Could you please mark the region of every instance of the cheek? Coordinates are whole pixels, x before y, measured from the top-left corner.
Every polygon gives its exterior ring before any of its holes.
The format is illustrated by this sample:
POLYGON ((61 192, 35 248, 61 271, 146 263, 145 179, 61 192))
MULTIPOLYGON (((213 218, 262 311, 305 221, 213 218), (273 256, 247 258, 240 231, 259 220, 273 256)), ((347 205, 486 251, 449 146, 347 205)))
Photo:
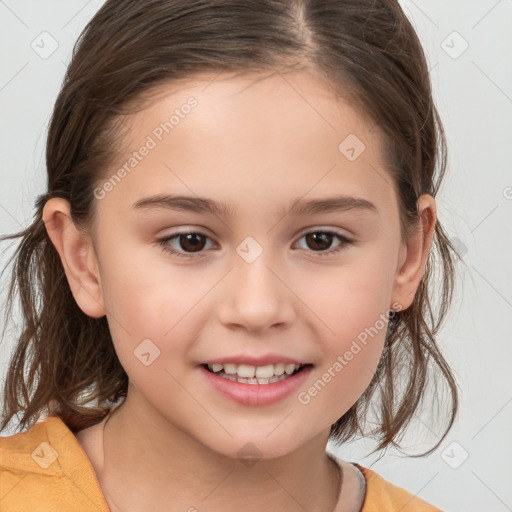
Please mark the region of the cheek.
POLYGON ((321 337, 322 361, 315 374, 304 386, 297 398, 301 405, 311 406, 310 414, 328 424, 335 423, 359 398, 372 380, 382 353, 387 329, 389 309, 377 296, 360 292, 338 300, 338 310, 331 305, 328 314, 325 310, 322 318, 330 329, 322 329, 323 333, 321 337))
MULTIPOLYGON (((345 266, 331 267, 315 274, 315 287, 303 286, 300 293, 302 299, 320 319, 313 323, 319 327, 316 333, 322 352, 322 366, 301 390, 303 394, 298 396, 299 403, 315 410, 314 414, 324 419, 327 423, 336 421, 354 404, 368 386, 374 374, 382 353, 386 335, 392 290, 393 265, 392 248, 384 250, 382 248, 359 256, 345 266)), ((304 283, 311 282, 311 279, 304 279, 304 283)))
MULTIPOLYGON (((156 353, 155 366, 176 366, 177 361, 185 361, 187 347, 194 339, 194 333, 189 330, 199 325, 198 317, 204 309, 203 300, 218 279, 218 275, 210 277, 187 266, 170 265, 163 254, 149 261, 147 249, 122 247, 119 245, 109 251, 103 265, 102 286, 110 329, 118 357, 128 373, 131 368, 138 367, 139 362, 135 357, 146 347, 152 355, 156 353)), ((158 253, 159 249, 154 247, 149 252, 158 253)))
POLYGON ((310 273, 306 268, 296 280, 301 285, 295 287, 298 296, 317 316, 320 321, 315 321, 321 328, 322 338, 332 341, 333 347, 342 348, 343 343, 355 337, 367 327, 374 325, 382 315, 386 313, 390 307, 393 288, 393 259, 389 256, 393 252, 382 250, 369 250, 364 253, 354 251, 354 255, 336 266, 316 266, 310 273))

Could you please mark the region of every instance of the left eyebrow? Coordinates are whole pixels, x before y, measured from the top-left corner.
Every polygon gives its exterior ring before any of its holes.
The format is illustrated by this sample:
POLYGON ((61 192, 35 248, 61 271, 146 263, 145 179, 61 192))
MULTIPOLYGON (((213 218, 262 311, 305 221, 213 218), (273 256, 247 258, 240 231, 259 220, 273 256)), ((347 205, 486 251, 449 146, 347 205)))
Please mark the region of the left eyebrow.
MULTIPOLYGON (((220 217, 236 217, 236 212, 229 204, 221 202, 217 202, 211 199, 194 196, 180 196, 169 194, 157 194, 136 201, 131 207, 135 209, 171 209, 196 212, 197 213, 210 213, 220 217)), ((365 199, 361 198, 343 195, 319 199, 305 200, 301 197, 292 200, 288 209, 288 214, 299 216, 306 215, 353 210, 357 210, 378 213, 377 207, 371 202, 365 199)))
POLYGON ((289 213, 293 215, 310 215, 320 213, 338 212, 352 210, 358 210, 371 212, 377 214, 378 210, 374 203, 362 198, 342 195, 314 200, 305 200, 298 198, 291 202, 289 209, 289 213))

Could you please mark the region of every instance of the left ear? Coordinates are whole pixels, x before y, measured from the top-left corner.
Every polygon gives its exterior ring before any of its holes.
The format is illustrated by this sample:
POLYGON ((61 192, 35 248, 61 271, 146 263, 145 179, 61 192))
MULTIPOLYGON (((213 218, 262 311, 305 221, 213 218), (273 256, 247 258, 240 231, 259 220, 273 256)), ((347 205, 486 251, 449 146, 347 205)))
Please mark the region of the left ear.
POLYGON ((425 194, 418 198, 417 205, 419 217, 416 229, 403 244, 401 248, 399 262, 395 279, 391 304, 397 303, 401 305, 401 310, 405 310, 413 303, 414 297, 423 276, 436 224, 437 212, 435 200, 431 195, 425 194))

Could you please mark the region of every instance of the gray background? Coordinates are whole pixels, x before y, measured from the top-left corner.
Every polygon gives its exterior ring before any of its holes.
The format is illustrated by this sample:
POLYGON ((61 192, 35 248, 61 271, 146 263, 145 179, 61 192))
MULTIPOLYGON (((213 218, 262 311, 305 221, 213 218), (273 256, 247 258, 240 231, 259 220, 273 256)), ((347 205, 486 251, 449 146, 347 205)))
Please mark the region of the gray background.
MULTIPOLYGON (((458 264, 460 280, 451 314, 438 339, 457 375, 461 391, 461 412, 456 424, 439 449, 430 456, 418 459, 408 458, 390 450, 379 461, 377 455, 366 456, 375 447, 369 440, 361 440, 340 448, 329 445, 329 449, 346 459, 372 468, 384 477, 448 511, 481 511, 504 512, 512 509, 512 402, 512 344, 510 340, 512 303, 512 115, 512 0, 403 0, 401 4, 417 29, 429 59, 435 98, 443 120, 449 146, 449 166, 444 185, 437 199, 440 218, 449 234, 464 255, 462 264, 458 264)), ((45 190, 44 148, 47 125, 74 43, 84 26, 102 4, 101 0, 31 0, 0 0, 0 155, 0 234, 12 233, 27 225, 32 216, 34 197, 45 190)), ((414 454, 426 449, 436 434, 436 423, 421 415, 412 425, 405 439, 405 448, 414 454)), ((13 329, 0 349, 0 377, 4 380, 6 364, 15 337, 13 329)), ((3 265, 12 252, 4 242, 0 261, 3 265)), ((3 303, 8 274, 0 282, 3 303)))

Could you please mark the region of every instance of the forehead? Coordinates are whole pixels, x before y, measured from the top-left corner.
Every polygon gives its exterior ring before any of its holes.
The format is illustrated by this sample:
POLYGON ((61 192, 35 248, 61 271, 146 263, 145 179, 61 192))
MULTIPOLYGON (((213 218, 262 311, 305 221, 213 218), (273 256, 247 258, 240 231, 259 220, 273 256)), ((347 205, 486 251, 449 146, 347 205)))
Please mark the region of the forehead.
POLYGON ((389 203, 394 198, 394 186, 383 161, 382 138, 377 127, 352 104, 348 95, 344 98, 334 93, 327 83, 310 72, 277 72, 234 74, 205 73, 160 85, 149 92, 142 108, 124 121, 127 131, 122 144, 125 150, 109 170, 109 177, 124 166, 123 178, 109 196, 131 205, 145 195, 166 192, 208 197, 215 196, 221 201, 232 203, 233 198, 244 204, 257 203, 262 197, 288 203, 290 198, 318 193, 333 192, 358 196, 389 203))

